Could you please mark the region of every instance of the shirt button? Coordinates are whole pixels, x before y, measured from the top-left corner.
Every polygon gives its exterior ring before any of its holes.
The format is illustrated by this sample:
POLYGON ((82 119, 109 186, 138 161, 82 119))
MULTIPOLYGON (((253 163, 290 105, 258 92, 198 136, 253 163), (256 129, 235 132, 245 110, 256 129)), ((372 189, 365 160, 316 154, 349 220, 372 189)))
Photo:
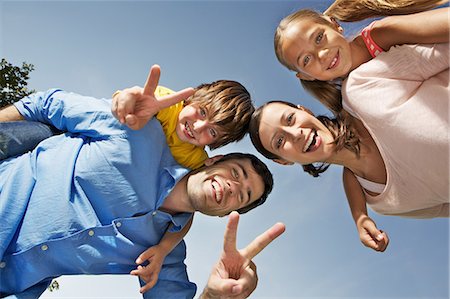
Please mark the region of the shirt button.
POLYGON ((153 211, 155 212, 152 212, 152 216, 155 216, 157 213, 157 211, 153 211))
POLYGON ((6 263, 4 262, 0 262, 0 268, 2 268, 2 269, 6 267, 6 263))
POLYGON ((41 250, 45 251, 48 250, 48 246, 45 244, 41 246, 41 250))
POLYGON ((116 225, 116 227, 121 227, 122 223, 121 222, 117 222, 116 225))
POLYGON ((95 232, 93 230, 89 230, 88 235, 92 237, 93 235, 94 237, 95 232))

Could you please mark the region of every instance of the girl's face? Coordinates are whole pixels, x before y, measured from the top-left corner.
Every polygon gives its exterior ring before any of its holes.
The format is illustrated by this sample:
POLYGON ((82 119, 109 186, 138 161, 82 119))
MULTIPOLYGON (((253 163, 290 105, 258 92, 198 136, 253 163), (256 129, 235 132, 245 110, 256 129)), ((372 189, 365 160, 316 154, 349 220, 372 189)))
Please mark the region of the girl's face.
POLYGON ((280 103, 271 103, 266 106, 262 112, 259 130, 259 134, 263 147, 272 153, 284 159, 275 161, 284 164, 287 162, 296 162, 302 164, 308 164, 316 162, 325 162, 333 153, 334 146, 332 143, 334 139, 330 131, 314 116, 302 108, 296 108, 280 103))
POLYGON ((343 29, 337 24, 332 22, 328 25, 319 23, 310 17, 303 20, 295 21, 285 30, 282 48, 282 52, 286 61, 297 70, 299 78, 309 80, 315 80, 327 81, 346 76, 350 72, 352 65, 352 60, 350 44, 341 33, 343 29))

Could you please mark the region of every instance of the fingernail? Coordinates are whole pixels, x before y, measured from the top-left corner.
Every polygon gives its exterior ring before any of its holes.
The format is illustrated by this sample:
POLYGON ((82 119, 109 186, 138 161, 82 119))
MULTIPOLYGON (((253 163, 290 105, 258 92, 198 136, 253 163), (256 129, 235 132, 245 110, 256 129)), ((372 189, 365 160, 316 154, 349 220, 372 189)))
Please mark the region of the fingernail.
POLYGON ((232 294, 236 294, 240 293, 241 289, 242 288, 238 285, 234 285, 236 286, 233 286, 232 290, 232 294))
POLYGON ((382 234, 379 234, 377 237, 378 240, 382 240, 383 238, 382 234))

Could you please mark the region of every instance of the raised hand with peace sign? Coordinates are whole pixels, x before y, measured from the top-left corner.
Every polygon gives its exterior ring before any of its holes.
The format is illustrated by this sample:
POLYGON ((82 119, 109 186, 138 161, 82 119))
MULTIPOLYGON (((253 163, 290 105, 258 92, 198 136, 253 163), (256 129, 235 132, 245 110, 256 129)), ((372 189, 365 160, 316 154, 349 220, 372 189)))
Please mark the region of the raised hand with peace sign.
POLYGON ((285 225, 281 223, 276 224, 253 240, 248 246, 240 250, 236 250, 236 239, 239 216, 238 212, 232 212, 229 216, 228 222, 224 237, 224 247, 221 257, 213 269, 206 286, 200 298, 204 299, 211 298, 246 298, 255 290, 258 280, 256 270, 256 265, 252 262, 252 258, 258 254, 269 244, 285 231, 285 225))
POLYGON ((161 71, 159 65, 153 65, 150 71, 146 82, 144 88, 137 86, 125 89, 120 92, 116 92, 113 97, 112 106, 111 110, 114 116, 123 124, 125 124, 132 129, 137 130, 143 128, 150 119, 161 110, 186 99, 194 93, 194 88, 187 88, 175 93, 159 98, 155 97, 155 91, 158 85, 161 71))

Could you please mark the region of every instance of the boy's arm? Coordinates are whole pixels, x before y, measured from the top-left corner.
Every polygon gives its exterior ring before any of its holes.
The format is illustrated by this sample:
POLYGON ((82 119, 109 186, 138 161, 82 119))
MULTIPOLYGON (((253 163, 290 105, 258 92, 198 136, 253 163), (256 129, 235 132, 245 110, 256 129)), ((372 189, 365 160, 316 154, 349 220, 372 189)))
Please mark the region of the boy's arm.
POLYGON ((352 171, 344 167, 343 178, 344 187, 349 204, 353 219, 354 219, 361 241, 364 245, 377 251, 383 252, 388 247, 389 240, 386 233, 377 229, 375 222, 370 218, 368 216, 365 196, 361 186, 352 171))
POLYGON ((146 284, 140 289, 140 293, 144 293, 153 287, 158 280, 159 273, 161 270, 162 265, 165 258, 181 241, 187 233, 192 225, 193 215, 188 221, 182 230, 178 232, 166 232, 159 243, 156 245, 151 247, 142 253, 136 260, 136 264, 143 264, 147 259, 150 263, 146 266, 139 265, 137 269, 130 272, 131 275, 139 276, 146 284))
POLYGON ((6 107, 1 109, 0 112, 0 120, 1 122, 12 121, 17 121, 24 120, 24 118, 19 112, 17 108, 13 105, 10 105, 6 107))
POLYGON ((391 47, 395 45, 408 44, 422 44, 445 43, 449 41, 450 27, 449 17, 450 7, 446 7, 413 14, 393 16, 386 17, 376 22, 372 28, 371 35, 375 42, 386 51, 391 47))

